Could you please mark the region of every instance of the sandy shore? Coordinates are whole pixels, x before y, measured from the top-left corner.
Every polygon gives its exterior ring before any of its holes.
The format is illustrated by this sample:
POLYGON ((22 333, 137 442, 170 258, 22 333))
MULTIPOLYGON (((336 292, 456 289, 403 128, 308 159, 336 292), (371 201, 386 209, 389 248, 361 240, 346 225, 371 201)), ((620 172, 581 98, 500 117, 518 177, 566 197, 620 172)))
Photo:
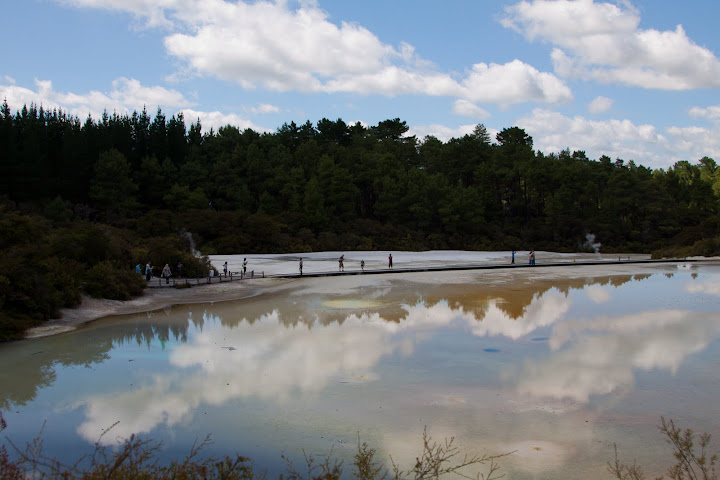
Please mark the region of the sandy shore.
POLYGON ((175 305, 221 301, 236 300, 250 297, 278 286, 287 284, 293 280, 263 279, 255 279, 238 282, 231 282, 209 285, 202 285, 184 289, 168 288, 147 288, 142 296, 126 301, 113 300, 92 298, 84 295, 81 303, 78 307, 61 309, 61 318, 52 320, 41 326, 33 328, 27 331, 25 338, 33 338, 57 334, 73 330, 82 324, 108 316, 138 313, 155 310, 175 305))

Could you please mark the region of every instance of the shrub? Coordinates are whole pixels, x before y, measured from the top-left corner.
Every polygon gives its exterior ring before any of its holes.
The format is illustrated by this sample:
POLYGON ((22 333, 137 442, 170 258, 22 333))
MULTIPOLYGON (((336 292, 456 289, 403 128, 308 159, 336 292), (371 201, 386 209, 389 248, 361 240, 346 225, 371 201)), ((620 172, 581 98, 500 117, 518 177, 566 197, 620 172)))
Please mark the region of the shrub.
POLYGON ((108 261, 104 261, 97 264, 90 268, 84 275, 84 283, 83 287, 86 293, 97 298, 105 298, 119 300, 128 300, 133 297, 142 294, 143 290, 147 285, 144 279, 133 270, 125 268, 118 268, 108 261))
MULTIPOLYGON (((667 471, 668 478, 675 480, 717 480, 717 475, 715 469, 718 459, 717 453, 710 455, 707 451, 711 441, 711 437, 708 433, 696 434, 690 428, 683 430, 676 426, 672 419, 668 420, 661 416, 660 432, 666 437, 667 443, 673 446, 673 456, 676 461, 667 471)), ((607 467, 609 472, 616 478, 620 480, 643 480, 645 477, 641 467, 634 463, 630 465, 620 462, 617 455, 617 446, 615 446, 615 457, 614 462, 608 462, 607 467)), ((662 476, 655 480, 662 480, 662 476)))

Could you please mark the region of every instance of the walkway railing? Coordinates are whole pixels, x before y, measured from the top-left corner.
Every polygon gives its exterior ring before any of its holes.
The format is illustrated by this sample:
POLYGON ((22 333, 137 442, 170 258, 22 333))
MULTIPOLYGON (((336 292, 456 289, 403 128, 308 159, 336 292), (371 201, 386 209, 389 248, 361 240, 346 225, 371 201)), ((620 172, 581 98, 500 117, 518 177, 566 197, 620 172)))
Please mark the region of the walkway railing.
POLYGON ((241 272, 228 272, 227 276, 222 274, 215 276, 184 278, 170 277, 167 281, 163 278, 153 277, 147 285, 152 288, 162 288, 207 285, 261 278, 276 278, 280 279, 325 277, 351 275, 369 275, 424 272, 434 272, 472 270, 484 270, 530 268, 536 268, 630 264, 698 263, 718 263, 717 259, 685 259, 681 258, 669 259, 640 259, 634 260, 629 257, 618 257, 618 260, 574 261, 547 263, 537 263, 533 265, 521 263, 512 264, 504 263, 480 263, 434 266, 413 266, 405 267, 356 270, 315 272, 284 274, 270 274, 266 275, 264 271, 258 272, 252 271, 245 274, 241 272))

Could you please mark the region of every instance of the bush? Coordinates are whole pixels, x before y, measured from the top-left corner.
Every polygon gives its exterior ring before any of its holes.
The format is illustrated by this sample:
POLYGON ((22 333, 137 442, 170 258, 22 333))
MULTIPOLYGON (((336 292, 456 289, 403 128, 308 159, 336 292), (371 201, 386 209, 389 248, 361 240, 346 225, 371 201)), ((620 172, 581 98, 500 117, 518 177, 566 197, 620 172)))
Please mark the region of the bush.
MULTIPOLYGON (((690 428, 683 430, 675 425, 672 419, 668 420, 661 416, 660 432, 666 437, 667 443, 673 446, 673 456, 676 461, 667 471, 669 478, 675 480, 718 480, 715 468, 718 460, 718 454, 709 454, 707 450, 711 441, 711 436, 706 433, 696 435, 690 428)), ((644 480, 645 476, 641 467, 634 462, 630 465, 620 462, 617 453, 617 446, 615 446, 615 457, 614 462, 608 462, 607 469, 617 480, 644 480)), ((663 480, 662 476, 655 480, 663 480)))
POLYGON ((118 268, 108 261, 104 261, 97 264, 90 268, 84 275, 84 283, 83 287, 86 293, 97 298, 105 298, 119 300, 128 300, 133 297, 141 295, 147 284, 143 277, 135 273, 134 270, 128 269, 118 268))

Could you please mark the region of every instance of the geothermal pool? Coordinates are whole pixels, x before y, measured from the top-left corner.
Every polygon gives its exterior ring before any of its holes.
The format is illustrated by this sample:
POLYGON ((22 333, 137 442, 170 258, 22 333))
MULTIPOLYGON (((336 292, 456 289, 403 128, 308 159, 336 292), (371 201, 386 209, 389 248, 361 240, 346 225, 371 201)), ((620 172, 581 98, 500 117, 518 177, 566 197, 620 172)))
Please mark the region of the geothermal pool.
MULTIPOLYGON (((108 317, 65 334, 0 345, 0 408, 9 427, 0 434, 0 441, 22 445, 42 432, 46 454, 69 461, 92 451, 95 441, 111 446, 135 433, 163 442, 162 458, 186 456, 194 442, 211 433, 214 443, 202 451, 207 455, 245 455, 273 478, 286 470, 281 454, 302 466, 304 452, 320 458, 329 452, 345 462, 347 473, 359 439, 370 444, 386 462, 391 458, 407 470, 421 450, 423 429, 438 441, 453 436, 464 452, 482 454, 514 453, 499 461, 507 479, 554 478, 610 478, 605 467, 616 443, 622 459, 642 465, 649 478, 664 472, 673 458, 657 427, 662 416, 720 439, 717 400, 720 396, 720 263, 681 263, 414 273, 262 281, 261 294, 244 300, 177 306, 136 315, 108 317)), ((251 261, 284 266, 289 260, 254 256, 251 261)), ((332 252, 316 261, 335 262, 332 252)), ((377 268, 384 264, 385 254, 377 254, 377 268)), ((433 262, 439 259, 413 257, 414 261, 433 262)), ((218 268, 227 257, 212 258, 218 268)), ((504 262, 502 254, 488 259, 504 262)))

